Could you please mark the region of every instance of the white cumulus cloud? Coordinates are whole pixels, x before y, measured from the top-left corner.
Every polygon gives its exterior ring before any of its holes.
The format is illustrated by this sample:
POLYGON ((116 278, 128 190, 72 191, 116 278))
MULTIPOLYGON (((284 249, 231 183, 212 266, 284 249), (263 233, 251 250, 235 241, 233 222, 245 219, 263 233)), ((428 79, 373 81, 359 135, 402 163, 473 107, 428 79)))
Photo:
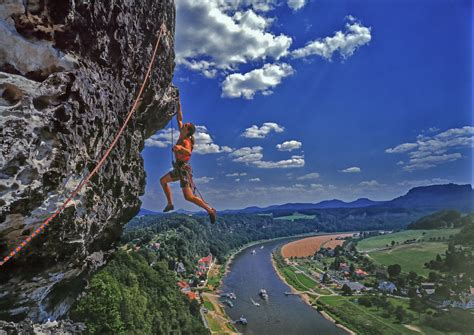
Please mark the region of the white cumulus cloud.
POLYGON ((234 162, 243 163, 259 168, 268 169, 288 168, 299 167, 303 167, 305 163, 304 156, 300 156, 294 155, 289 159, 277 161, 263 161, 263 148, 260 146, 256 146, 252 147, 243 147, 233 151, 228 155, 234 162))
POLYGON ((261 68, 252 70, 246 73, 234 73, 227 76, 222 84, 222 97, 233 98, 238 98, 242 97, 246 99, 252 99, 257 92, 261 92, 265 95, 269 95, 273 93, 272 89, 281 83, 282 79, 293 74, 294 71, 291 65, 285 63, 277 64, 271 64, 267 63, 261 68))
POLYGON ((355 22, 355 18, 349 17, 350 22, 346 24, 346 29, 344 32, 340 31, 335 32, 333 36, 330 36, 307 43, 304 47, 294 50, 291 53, 294 58, 298 58, 307 57, 313 55, 317 55, 329 60, 331 59, 334 53, 338 52, 344 60, 351 56, 360 47, 371 42, 371 28, 363 26, 360 22, 355 22))
MULTIPOLYGON (((439 133, 428 136, 421 134, 417 136, 416 142, 408 143, 404 143, 391 148, 386 149, 385 152, 391 154, 404 154, 408 155, 408 161, 400 161, 396 164, 401 165, 405 171, 412 171, 432 168, 444 163, 455 161, 463 157, 460 152, 452 152, 464 149, 474 147, 474 127, 470 126, 465 126, 460 128, 452 128, 439 133)), ((432 132, 437 132, 437 129, 432 129, 432 132)))
POLYGON ((312 189, 319 190, 323 190, 324 188, 325 187, 321 184, 317 184, 313 183, 310 185, 312 189))
POLYGON ((279 133, 283 132, 285 128, 273 122, 265 122, 260 128, 256 125, 252 125, 251 127, 247 128, 241 136, 245 137, 246 138, 264 138, 269 134, 274 131, 274 132, 279 133))
POLYGON ((252 147, 245 147, 238 149, 234 151, 229 155, 233 160, 234 162, 247 163, 261 160, 263 157, 263 153, 262 155, 263 148, 260 146, 256 146, 252 147))
POLYGON ((248 174, 244 172, 244 173, 235 172, 235 173, 226 174, 225 176, 228 177, 234 177, 245 176, 248 174))
POLYGON ((314 173, 311 173, 298 177, 297 180, 309 180, 318 179, 320 176, 320 174, 316 172, 312 172, 314 173))
POLYGON ((204 71, 199 68, 190 66, 190 60, 205 59, 213 68, 207 68, 206 71, 235 69, 237 65, 271 58, 277 60, 287 54, 292 41, 291 37, 282 34, 276 35, 266 30, 272 20, 256 13, 253 9, 269 9, 273 8, 270 2, 266 4, 262 1, 246 2, 250 5, 254 8, 244 8, 246 4, 238 1, 230 2, 205 0, 177 0, 176 5, 177 10, 176 25, 176 60, 178 64, 182 64, 193 70, 204 71))
POLYGON ((213 180, 215 179, 212 177, 202 176, 204 177, 194 178, 193 177, 193 181, 196 183, 200 184, 204 184, 208 183, 213 180))
POLYGON ((261 179, 257 177, 258 178, 252 178, 248 180, 251 182, 260 182, 261 180, 261 179))
POLYGON ((361 171, 362 170, 358 167, 351 167, 344 169, 339 172, 348 173, 360 173, 361 171))
POLYGON ((288 0, 287 3, 289 7, 295 11, 296 11, 304 7, 306 3, 306 0, 288 0))
POLYGON ((263 161, 259 160, 257 161, 253 161, 252 164, 253 165, 259 168, 268 169, 274 169, 295 168, 304 167, 305 163, 304 157, 302 156, 298 156, 294 155, 296 156, 291 156, 291 158, 289 159, 277 161, 263 161))
POLYGON ((277 144, 276 147, 279 151, 292 151, 298 149, 299 149, 302 147, 302 143, 298 141, 294 140, 290 140, 292 141, 286 141, 280 144, 277 144))
POLYGON ((367 188, 374 188, 382 186, 380 183, 375 180, 372 180, 368 181, 363 181, 359 183, 359 187, 360 186, 367 188))

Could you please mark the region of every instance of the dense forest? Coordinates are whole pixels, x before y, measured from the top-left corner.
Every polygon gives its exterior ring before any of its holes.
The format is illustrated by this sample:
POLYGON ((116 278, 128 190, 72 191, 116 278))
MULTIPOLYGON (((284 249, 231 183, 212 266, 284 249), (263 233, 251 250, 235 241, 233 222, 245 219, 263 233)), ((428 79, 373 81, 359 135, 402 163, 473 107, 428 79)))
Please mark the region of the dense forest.
POLYGON ((134 252, 117 251, 110 262, 101 270, 94 275, 89 284, 85 295, 71 311, 71 318, 75 320, 84 321, 87 327, 86 334, 187 334, 191 335, 208 334, 199 316, 199 306, 197 302, 188 300, 178 289, 176 283, 176 274, 168 269, 167 265, 162 262, 153 262, 153 258, 147 258, 134 252))

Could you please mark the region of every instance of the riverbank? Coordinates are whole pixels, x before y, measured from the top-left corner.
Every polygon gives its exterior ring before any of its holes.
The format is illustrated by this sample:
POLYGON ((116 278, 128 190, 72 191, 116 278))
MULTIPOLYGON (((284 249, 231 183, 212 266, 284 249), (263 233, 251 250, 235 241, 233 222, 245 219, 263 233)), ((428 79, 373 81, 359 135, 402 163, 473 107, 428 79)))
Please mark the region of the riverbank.
MULTIPOLYGON (((283 270, 275 259, 276 256, 272 253, 271 259, 273 267, 278 276, 285 284, 289 286, 292 293, 299 296, 304 302, 313 308, 323 317, 327 320, 331 322, 351 335, 358 335, 354 331, 338 322, 332 316, 327 313, 319 310, 311 303, 317 300, 321 295, 315 292, 304 291, 300 291, 295 288, 287 279, 283 274, 283 270), (309 298, 313 295, 314 299, 309 298)), ((280 253, 281 258, 284 263, 284 259, 281 253, 281 249, 277 249, 274 253, 280 253)))

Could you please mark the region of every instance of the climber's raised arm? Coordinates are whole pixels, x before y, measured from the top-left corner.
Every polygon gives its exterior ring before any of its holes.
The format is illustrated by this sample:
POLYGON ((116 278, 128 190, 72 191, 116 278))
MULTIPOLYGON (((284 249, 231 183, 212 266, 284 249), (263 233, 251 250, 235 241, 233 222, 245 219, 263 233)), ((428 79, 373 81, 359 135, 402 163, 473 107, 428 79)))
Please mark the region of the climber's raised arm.
POLYGON ((182 113, 181 102, 179 98, 178 103, 178 110, 176 116, 177 121, 178 125, 178 127, 180 130, 183 126, 183 121, 182 123, 183 118, 182 113))

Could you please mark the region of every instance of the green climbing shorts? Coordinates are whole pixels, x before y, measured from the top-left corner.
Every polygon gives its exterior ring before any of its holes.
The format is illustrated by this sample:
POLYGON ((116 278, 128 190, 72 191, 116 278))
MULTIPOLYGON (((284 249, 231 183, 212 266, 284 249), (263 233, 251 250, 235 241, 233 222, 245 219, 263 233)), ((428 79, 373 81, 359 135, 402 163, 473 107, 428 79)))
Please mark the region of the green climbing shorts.
POLYGON ((192 187, 191 182, 192 184, 192 169, 189 163, 188 162, 180 161, 176 161, 178 162, 173 162, 173 170, 169 172, 170 175, 173 181, 180 180, 180 187, 183 188, 189 187, 190 188, 192 187))

